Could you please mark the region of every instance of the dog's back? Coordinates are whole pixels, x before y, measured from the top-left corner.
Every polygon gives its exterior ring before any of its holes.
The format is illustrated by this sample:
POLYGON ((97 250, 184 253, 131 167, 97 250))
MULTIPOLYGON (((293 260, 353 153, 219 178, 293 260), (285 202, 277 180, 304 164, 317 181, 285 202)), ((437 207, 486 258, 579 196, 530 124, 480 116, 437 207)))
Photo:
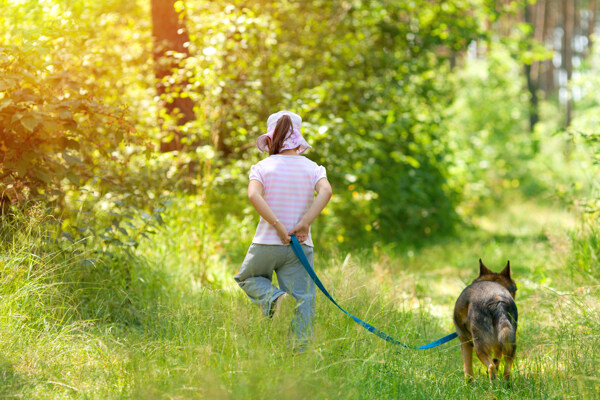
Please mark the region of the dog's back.
POLYGON ((505 377, 509 378, 511 365, 516 351, 516 334, 518 315, 517 307, 513 298, 516 288, 510 276, 510 267, 498 274, 491 272, 481 263, 480 275, 473 283, 463 290, 456 303, 454 313, 454 321, 458 335, 461 341, 461 349, 465 366, 465 372, 466 376, 472 376, 472 348, 474 347, 479 358, 487 368, 492 379, 499 365, 499 359, 504 356, 506 362, 505 371, 505 377), (492 358, 493 353, 496 358, 492 358))
POLYGON ((502 353, 514 357, 514 347, 518 316, 516 304, 507 289, 495 282, 483 281, 474 283, 466 288, 458 299, 455 309, 455 323, 459 336, 465 336, 471 339, 475 336, 487 346, 502 346, 502 353))

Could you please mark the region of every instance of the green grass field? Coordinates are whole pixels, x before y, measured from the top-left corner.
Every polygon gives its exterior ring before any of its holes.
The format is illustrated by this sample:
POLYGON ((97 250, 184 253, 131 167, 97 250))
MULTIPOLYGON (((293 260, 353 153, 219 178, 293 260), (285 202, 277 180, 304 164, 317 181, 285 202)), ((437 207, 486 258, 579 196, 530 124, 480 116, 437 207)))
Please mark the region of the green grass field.
POLYGON ((499 380, 491 387, 479 360, 474 361, 476 378, 471 384, 464 381, 459 345, 456 340, 432 350, 418 351, 391 345, 363 330, 318 293, 314 341, 306 353, 295 356, 286 348, 286 324, 275 325, 263 317, 232 280, 253 232, 246 223, 221 232, 218 244, 209 248, 199 212, 193 213, 193 204, 167 211, 167 226, 143 245, 133 257, 115 254, 109 262, 89 262, 93 255, 68 250, 49 250, 43 243, 44 227, 37 215, 17 231, 5 230, 0 262, 0 398, 45 399, 411 399, 497 398, 532 399, 599 398, 600 385, 600 287, 598 276, 579 268, 573 244, 576 218, 564 210, 531 202, 519 202, 473 221, 475 226, 454 236, 411 248, 390 244, 349 251, 316 252, 315 268, 328 289, 343 307, 400 340, 413 345, 422 345, 453 331, 452 307, 461 290, 477 275, 479 257, 496 272, 510 259, 518 289, 516 302, 519 308, 518 347, 512 387, 499 380), (233 240, 230 232, 239 232, 241 239, 233 240))

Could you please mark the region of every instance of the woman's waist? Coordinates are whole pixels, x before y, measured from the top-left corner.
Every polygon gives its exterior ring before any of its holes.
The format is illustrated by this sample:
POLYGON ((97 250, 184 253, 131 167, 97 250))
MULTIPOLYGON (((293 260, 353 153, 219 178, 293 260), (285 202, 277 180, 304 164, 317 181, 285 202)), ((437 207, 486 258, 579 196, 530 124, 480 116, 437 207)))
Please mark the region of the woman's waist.
MULTIPOLYGON (((271 232, 270 230, 261 230, 259 226, 256 232, 253 239, 252 243, 258 244, 271 245, 284 245, 278 235, 276 231, 271 232)), ((314 247, 313 246, 312 238, 309 231, 308 235, 307 240, 302 243, 310 247, 314 247)))
MULTIPOLYGON (((305 211, 291 214, 289 213, 279 213, 273 209, 278 220, 289 230, 296 226, 300 221, 305 213, 305 211)), ((271 229, 276 232, 275 228, 271 224, 272 221, 270 222, 261 217, 259 223, 259 227, 267 227, 271 229)))

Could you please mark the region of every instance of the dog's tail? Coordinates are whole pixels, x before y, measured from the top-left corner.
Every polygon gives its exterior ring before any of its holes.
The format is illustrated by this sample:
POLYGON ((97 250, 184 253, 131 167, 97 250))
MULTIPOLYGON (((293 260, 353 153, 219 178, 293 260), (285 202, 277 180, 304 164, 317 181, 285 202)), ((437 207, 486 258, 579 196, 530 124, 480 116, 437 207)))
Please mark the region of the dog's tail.
POLYGON ((504 354, 508 356, 513 357, 516 350, 516 336, 518 313, 515 305, 513 301, 506 303, 501 303, 503 309, 498 319, 496 324, 498 335, 498 342, 502 345, 504 354))
POLYGON ((510 356, 514 355, 516 348, 516 331, 514 327, 511 322, 505 319, 499 324, 498 337, 498 342, 502 345, 504 354, 510 356))

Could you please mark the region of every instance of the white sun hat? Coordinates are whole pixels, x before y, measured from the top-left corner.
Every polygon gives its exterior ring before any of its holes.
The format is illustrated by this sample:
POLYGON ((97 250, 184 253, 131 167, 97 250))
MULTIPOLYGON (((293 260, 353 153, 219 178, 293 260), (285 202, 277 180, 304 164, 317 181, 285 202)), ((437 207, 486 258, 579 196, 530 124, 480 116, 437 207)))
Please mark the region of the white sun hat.
POLYGON ((298 154, 301 154, 309 148, 312 148, 301 135, 301 130, 302 118, 298 115, 289 111, 283 110, 270 115, 267 121, 267 133, 262 135, 257 138, 257 146, 260 151, 267 152, 269 151, 268 142, 273 139, 273 134, 278 121, 282 116, 287 115, 291 118, 292 126, 288 132, 280 150, 280 152, 284 150, 298 148, 298 154))

